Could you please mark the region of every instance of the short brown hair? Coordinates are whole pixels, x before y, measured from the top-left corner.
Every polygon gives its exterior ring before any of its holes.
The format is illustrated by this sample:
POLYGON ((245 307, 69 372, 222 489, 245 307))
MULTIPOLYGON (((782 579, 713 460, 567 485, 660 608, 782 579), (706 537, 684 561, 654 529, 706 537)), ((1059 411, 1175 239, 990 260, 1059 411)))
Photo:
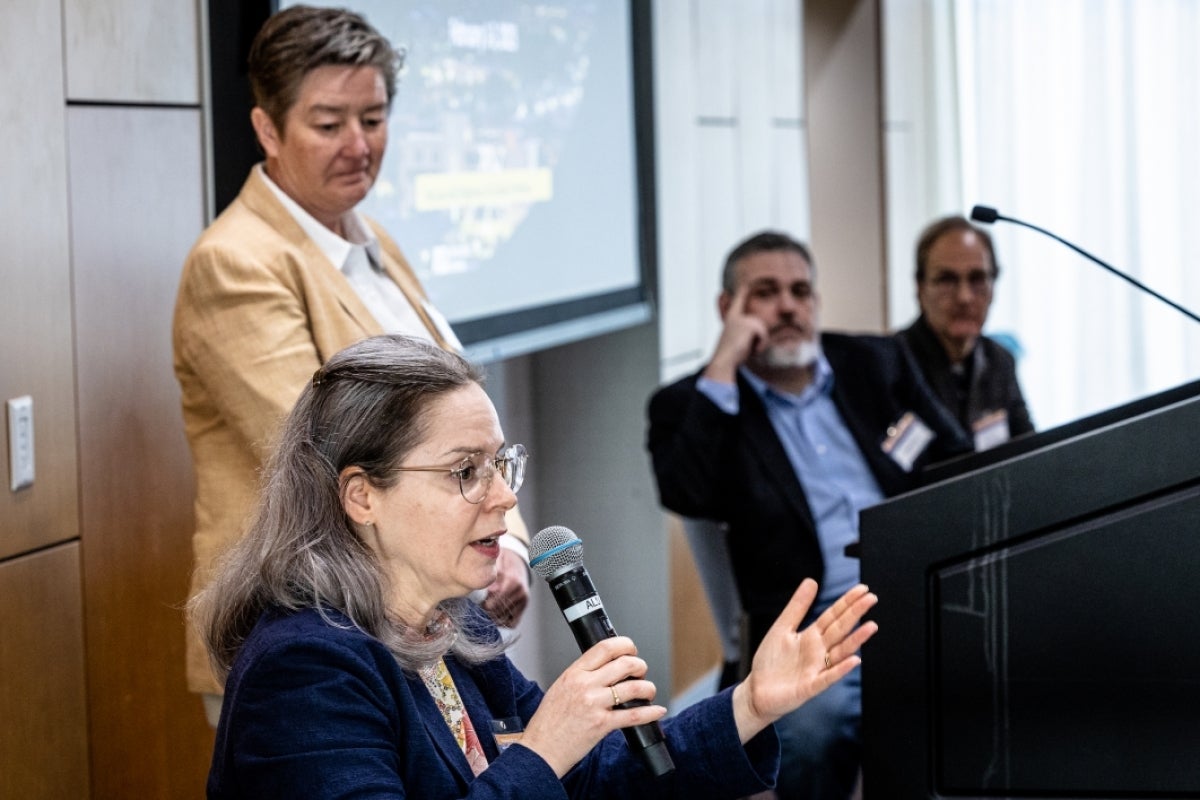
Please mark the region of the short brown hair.
POLYGON ((764 252, 789 251, 794 252, 803 257, 815 277, 815 265, 808 247, 784 232, 766 230, 755 234, 744 240, 734 247, 726 257, 722 275, 722 289, 732 296, 736 291, 736 270, 738 262, 751 255, 764 252))
POLYGON ((924 280, 928 265, 929 253, 935 242, 945 234, 954 231, 972 231, 979 237, 989 257, 992 267, 991 276, 993 280, 998 277, 999 268, 990 234, 973 224, 961 215, 951 215, 934 221, 927 226, 919 236, 916 248, 916 264, 915 279, 918 284, 924 280))
POLYGON ((249 80, 255 103, 265 111, 275 126, 282 132, 287 113, 297 100, 301 83, 312 70, 326 65, 376 67, 385 81, 389 109, 396 90, 396 76, 403 64, 404 52, 397 49, 359 14, 347 10, 297 5, 271 15, 253 40, 248 58, 249 80))

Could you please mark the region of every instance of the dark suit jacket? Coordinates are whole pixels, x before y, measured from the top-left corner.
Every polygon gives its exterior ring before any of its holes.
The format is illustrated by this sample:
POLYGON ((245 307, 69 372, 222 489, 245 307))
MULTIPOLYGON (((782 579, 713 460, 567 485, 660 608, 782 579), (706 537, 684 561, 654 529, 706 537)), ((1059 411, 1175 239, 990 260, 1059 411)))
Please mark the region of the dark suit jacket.
MULTIPOLYGON (((476 778, 420 677, 402 671, 387 648, 332 611, 333 626, 312 609, 294 613, 266 612, 247 639, 229 676, 208 785, 208 798, 309 798, 533 798, 726 798, 763 791, 771 785, 778 766, 779 741, 771 727, 742 747, 738 740, 729 691, 706 700, 663 724, 677 771, 657 781, 632 756, 622 734, 613 732, 561 780, 536 753, 515 743, 500 753, 491 732, 491 721, 516 717, 527 723, 541 700, 542 690, 522 676, 505 656, 473 668, 447 657, 447 664, 491 765, 476 778)), ((479 623, 494 630, 479 611, 479 623)))
MULTIPOLYGON (((755 390, 739 375, 739 414, 728 416, 695 387, 698 373, 659 390, 650 400, 648 442, 662 505, 678 514, 727 522, 731 558, 743 607, 751 621, 750 652, 757 646, 758 636, 783 608, 803 578, 823 580, 824 565, 812 515, 803 488, 755 390)), ((965 433, 937 402, 902 346, 890 337, 823 334, 821 343, 834 374, 832 399, 886 497, 914 488, 922 465, 971 449, 965 433), (888 429, 910 410, 937 435, 908 473, 880 449, 888 429)))
POLYGON ((945 406, 968 432, 976 421, 997 410, 1005 410, 1008 420, 1009 434, 1014 437, 1034 431, 1034 427, 1017 379, 1015 361, 1011 353, 995 341, 981 335, 971 355, 971 377, 965 405, 960 404, 956 378, 951 371, 950 362, 945 350, 922 315, 908 328, 895 334, 909 349, 927 382, 945 406))

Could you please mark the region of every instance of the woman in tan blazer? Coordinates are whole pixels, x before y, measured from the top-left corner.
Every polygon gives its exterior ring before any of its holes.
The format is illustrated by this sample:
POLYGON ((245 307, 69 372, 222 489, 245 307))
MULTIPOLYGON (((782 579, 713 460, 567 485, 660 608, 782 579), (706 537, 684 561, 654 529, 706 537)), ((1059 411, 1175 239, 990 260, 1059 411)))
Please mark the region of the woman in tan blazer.
MULTIPOLYGON (((361 16, 342 10, 300 7, 276 13, 259 32, 249 56, 250 78, 256 104, 250 118, 267 159, 252 170, 239 195, 199 238, 184 265, 173 325, 174 367, 181 389, 183 414, 197 481, 192 594, 208 583, 215 558, 241 535, 258 489, 259 475, 279 425, 317 369, 334 353, 363 338, 391 331, 425 336, 443 347, 457 347, 453 333, 428 302, 421 285, 392 238, 354 210, 372 186, 387 144, 387 120, 401 57, 361 16)), ((500 574, 481 604, 501 625, 515 626, 528 600, 527 532, 517 513, 508 515, 510 543, 500 560, 500 574)), ((188 687, 210 696, 222 692, 199 637, 188 631, 188 687)))

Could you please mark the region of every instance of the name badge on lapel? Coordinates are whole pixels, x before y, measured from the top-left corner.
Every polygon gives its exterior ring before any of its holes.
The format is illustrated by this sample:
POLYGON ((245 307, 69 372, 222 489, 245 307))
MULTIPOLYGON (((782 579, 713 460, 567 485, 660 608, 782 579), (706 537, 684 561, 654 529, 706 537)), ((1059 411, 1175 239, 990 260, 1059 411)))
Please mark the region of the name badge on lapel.
POLYGON ((501 753, 514 743, 519 742, 523 734, 523 726, 520 717, 512 717, 500 719, 492 719, 491 724, 492 732, 498 749, 501 753))
POLYGON ((989 413, 972 424, 975 447, 976 451, 981 452, 1008 441, 1010 437, 1010 432, 1006 410, 1001 409, 989 413))
POLYGON ((901 418, 887 429, 886 436, 881 446, 884 453, 906 472, 911 472, 914 464, 936 435, 921 419, 911 412, 905 412, 901 418))

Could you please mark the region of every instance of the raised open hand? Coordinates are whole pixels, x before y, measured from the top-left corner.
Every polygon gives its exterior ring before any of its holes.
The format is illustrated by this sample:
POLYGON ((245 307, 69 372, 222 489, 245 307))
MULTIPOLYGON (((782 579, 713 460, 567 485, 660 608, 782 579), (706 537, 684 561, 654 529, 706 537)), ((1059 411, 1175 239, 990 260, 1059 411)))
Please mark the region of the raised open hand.
POLYGON ((733 705, 735 718, 742 741, 747 741, 768 725, 823 691, 850 672, 861 660, 855 652, 877 631, 875 622, 858 623, 878 600, 862 583, 850 589, 805 629, 797 630, 817 594, 817 583, 811 579, 805 579, 769 631, 753 657, 751 670, 744 681, 734 690, 733 705))

